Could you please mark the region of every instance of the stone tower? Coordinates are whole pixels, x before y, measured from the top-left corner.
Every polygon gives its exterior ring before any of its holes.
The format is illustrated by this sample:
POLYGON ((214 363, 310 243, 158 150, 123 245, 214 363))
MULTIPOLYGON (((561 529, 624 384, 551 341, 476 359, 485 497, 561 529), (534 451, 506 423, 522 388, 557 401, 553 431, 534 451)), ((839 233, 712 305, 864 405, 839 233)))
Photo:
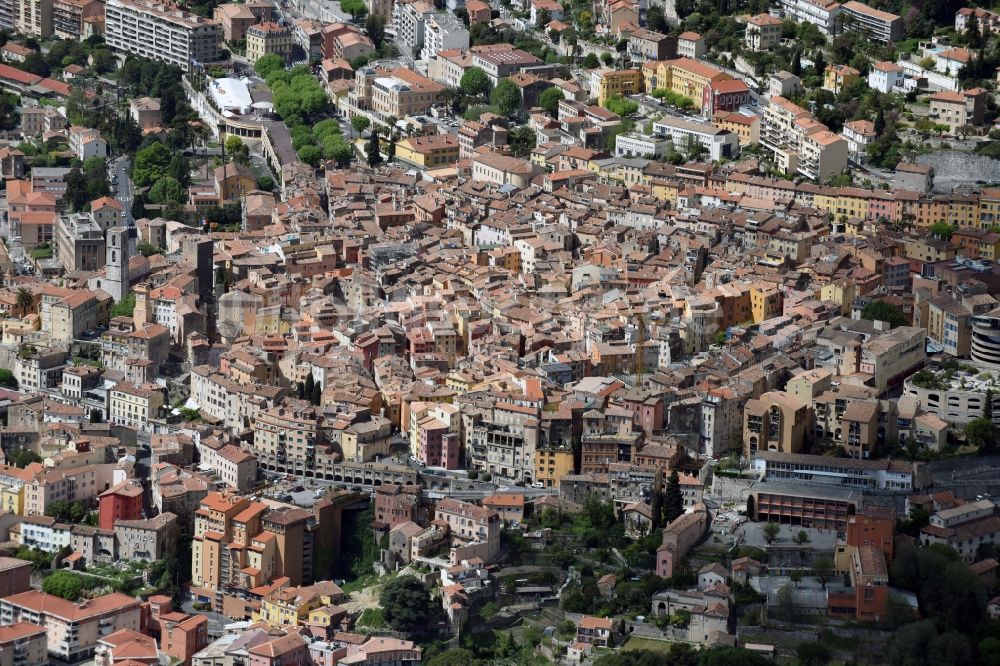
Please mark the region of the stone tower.
POLYGON ((106 278, 100 287, 111 296, 117 304, 129 293, 129 278, 128 269, 130 244, 129 243, 129 229, 122 227, 112 227, 107 230, 106 245, 106 278))

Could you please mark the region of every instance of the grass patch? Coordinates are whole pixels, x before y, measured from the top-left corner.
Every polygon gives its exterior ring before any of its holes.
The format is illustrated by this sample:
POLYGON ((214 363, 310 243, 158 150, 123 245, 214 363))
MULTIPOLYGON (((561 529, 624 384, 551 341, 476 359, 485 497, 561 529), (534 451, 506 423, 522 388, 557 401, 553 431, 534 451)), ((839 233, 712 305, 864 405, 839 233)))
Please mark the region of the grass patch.
POLYGON ((672 642, 654 639, 632 636, 622 648, 622 651, 627 651, 646 650, 654 652, 669 653, 672 642))
POLYGON ((52 247, 47 245, 41 245, 28 250, 28 254, 35 259, 45 259, 52 258, 54 251, 52 247))
POLYGON ((340 586, 345 594, 349 594, 360 591, 377 583, 378 579, 374 574, 366 575, 345 583, 344 585, 340 586))
POLYGON ((387 627, 384 617, 383 609, 379 608, 369 608, 364 610, 357 621, 357 625, 377 629, 387 627))

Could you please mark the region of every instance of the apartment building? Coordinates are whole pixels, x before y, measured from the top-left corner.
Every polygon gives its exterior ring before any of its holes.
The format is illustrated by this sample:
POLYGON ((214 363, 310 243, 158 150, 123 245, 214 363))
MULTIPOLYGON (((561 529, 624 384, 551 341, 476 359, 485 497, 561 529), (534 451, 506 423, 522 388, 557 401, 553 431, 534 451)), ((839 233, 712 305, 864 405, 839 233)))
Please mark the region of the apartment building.
POLYGON ((23 621, 45 629, 48 655, 72 663, 91 656, 100 640, 117 631, 126 630, 139 631, 141 620, 140 600, 117 592, 100 597, 73 602, 35 590, 0 598, 0 625, 9 626, 23 621))
POLYGON ((411 0, 407 2, 396 2, 393 11, 393 22, 395 26, 397 41, 411 49, 424 42, 426 20, 435 14, 434 6, 424 0, 411 0))
POLYGON ((755 52, 768 51, 780 43, 782 31, 782 21, 778 18, 769 14, 763 13, 751 17, 747 20, 745 36, 745 44, 748 49, 755 52))
POLYGON ((646 91, 651 92, 656 89, 665 89, 691 99, 696 109, 703 110, 706 100, 711 100, 712 96, 706 95, 706 90, 711 84, 731 80, 731 76, 711 66, 689 57, 682 57, 672 60, 657 62, 650 62, 643 66, 642 71, 646 91))
POLYGON ((104 5, 97 0, 52 0, 52 25, 55 36, 63 39, 80 40, 87 37, 87 27, 88 21, 104 18, 104 5))
POLYGON ((662 137, 671 141, 675 150, 682 153, 688 150, 692 144, 701 146, 710 160, 731 159, 740 153, 739 137, 734 133, 710 124, 697 122, 670 116, 666 116, 653 122, 653 137, 662 137))
POLYGON ((46 666, 50 663, 47 648, 47 633, 44 627, 28 622, 17 622, 6 626, 0 626, 0 666, 46 666))
POLYGON ((424 39, 421 54, 422 59, 429 61, 440 51, 448 49, 467 49, 470 43, 469 32, 462 21, 450 13, 435 13, 426 18, 424 29, 424 39))
POLYGON ((27 36, 46 38, 53 35, 53 0, 16 0, 14 7, 16 19, 15 27, 17 31, 27 36))
POLYGON ((947 126, 949 133, 956 134, 961 128, 981 126, 983 124, 987 94, 981 87, 958 92, 944 91, 933 94, 929 99, 930 104, 929 115, 934 122, 947 126))
POLYGON ((126 53, 131 53, 174 64, 186 71, 190 70, 194 63, 208 63, 216 61, 223 32, 217 22, 182 10, 175 6, 151 0, 108 0, 105 8, 106 22, 106 42, 115 50, 126 53))
POLYGON ((112 423, 147 432, 151 430, 150 420, 160 418, 162 410, 166 402, 165 389, 157 384, 142 384, 138 385, 127 382, 119 382, 109 393, 109 415, 108 420, 112 423))
POLYGON ((32 570, 31 563, 27 561, 9 557, 0 557, 0 596, 8 596, 30 590, 32 570))
POLYGON ((903 68, 895 63, 886 61, 887 62, 879 62, 874 64, 868 74, 868 86, 883 93, 888 94, 898 89, 902 89, 906 78, 903 68))
POLYGON ((472 65, 481 69, 486 73, 494 87, 498 84, 500 80, 522 71, 539 71, 539 68, 546 68, 545 63, 537 57, 520 49, 485 49, 473 51, 472 65))
POLYGON ((772 153, 776 164, 787 173, 798 173, 821 181, 838 174, 847 166, 848 146, 844 139, 831 132, 810 113, 781 96, 772 96, 762 115, 760 135, 762 146, 772 153))
POLYGON ((800 453, 803 447, 805 435, 811 416, 810 408, 808 404, 786 393, 774 391, 763 394, 759 399, 748 400, 744 409, 744 426, 743 433, 744 449, 746 457, 753 457, 759 451, 777 451, 787 453, 800 453))
POLYGON ((690 31, 686 31, 677 36, 677 53, 678 57, 683 58, 695 59, 700 58, 704 55, 707 49, 707 45, 705 39, 701 34, 690 31))
POLYGON ((458 500, 446 498, 439 501, 435 509, 435 521, 447 525, 453 548, 452 557, 453 564, 477 556, 482 558, 485 563, 489 563, 498 554, 500 545, 500 533, 502 522, 499 515, 494 511, 458 500))
POLYGON ((838 94, 846 87, 860 79, 860 72, 856 69, 847 65, 841 64, 829 65, 825 68, 823 89, 833 93, 838 94))
POLYGON ((920 530, 920 543, 925 546, 938 543, 950 546, 958 552, 963 561, 970 564, 976 560, 978 550, 981 545, 997 545, 1000 541, 1000 519, 992 500, 984 499, 956 507, 940 510, 931 515, 930 524, 920 530))
POLYGON ((879 43, 889 44, 903 38, 903 20, 900 16, 873 8, 856 0, 850 0, 841 5, 841 18, 843 29, 847 31, 855 31, 864 34, 866 38, 879 43))
POLYGON ((634 63, 644 63, 650 61, 661 61, 677 57, 677 38, 642 28, 635 28, 629 37, 626 53, 634 63))
POLYGON ((152 518, 129 520, 119 519, 115 521, 114 528, 115 540, 118 547, 119 557, 124 560, 143 560, 152 561, 171 556, 174 552, 179 525, 178 516, 171 512, 163 512, 152 518))
POLYGON ((778 15, 782 18, 789 18, 797 22, 805 22, 813 24, 827 37, 833 37, 840 33, 841 17, 841 4, 833 0, 779 0, 777 8, 778 15))
POLYGON ((225 41, 230 42, 239 41, 245 38, 247 29, 258 22, 258 18, 247 4, 233 2, 217 6, 213 12, 213 19, 221 25, 225 41))
POLYGON ((293 40, 292 30, 290 27, 271 22, 268 22, 250 26, 246 31, 246 57, 249 64, 253 64, 264 55, 275 54, 282 58, 286 63, 291 60, 293 40))

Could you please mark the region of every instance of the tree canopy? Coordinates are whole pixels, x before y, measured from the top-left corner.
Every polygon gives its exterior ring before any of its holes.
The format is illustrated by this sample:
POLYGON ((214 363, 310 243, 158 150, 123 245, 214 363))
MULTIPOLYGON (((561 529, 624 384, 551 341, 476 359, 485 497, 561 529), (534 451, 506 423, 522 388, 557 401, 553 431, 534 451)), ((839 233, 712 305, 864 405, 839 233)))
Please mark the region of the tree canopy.
POLYGON ((521 92, 517 85, 509 79, 502 79, 491 93, 491 102, 499 111, 501 115, 510 116, 514 114, 520 109, 521 103, 521 92))
POLYGON ((490 88, 490 80, 487 74, 481 68, 475 67, 470 67, 463 75, 460 81, 459 86, 462 92, 470 98, 485 98, 490 88))
POLYGON ((424 624, 431 618, 433 610, 431 597, 429 591, 423 583, 414 576, 407 575, 392 579, 384 585, 380 597, 380 605, 384 612, 385 621, 395 630, 406 632, 424 624))
POLYGON ((896 306, 885 301, 879 300, 868 302, 862 309, 861 318, 870 321, 884 321, 889 323, 892 328, 905 325, 910 322, 904 312, 896 306))

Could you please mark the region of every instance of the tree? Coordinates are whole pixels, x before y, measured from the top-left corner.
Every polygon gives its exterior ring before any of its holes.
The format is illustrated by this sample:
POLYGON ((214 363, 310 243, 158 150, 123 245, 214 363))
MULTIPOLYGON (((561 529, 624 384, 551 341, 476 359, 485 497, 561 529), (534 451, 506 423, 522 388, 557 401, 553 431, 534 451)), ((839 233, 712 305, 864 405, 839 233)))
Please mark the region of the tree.
POLYGON ((834 565, 832 560, 826 556, 815 559, 812 566, 813 576, 819 581, 824 589, 834 573, 834 565))
POLYGON ((79 576, 66 570, 58 570, 46 577, 43 583, 42 588, 45 593, 60 597, 69 601, 77 601, 80 597, 83 590, 83 585, 79 576))
POLYGON ((452 648, 434 657, 425 663, 426 666, 466 666, 477 663, 474 655, 470 650, 463 648, 452 648))
POLYGON ((778 523, 769 520, 763 527, 763 535, 767 544, 773 543, 776 539, 780 531, 780 527, 778 523))
POLYGON ((606 99, 603 106, 611 112, 623 117, 632 115, 638 111, 638 103, 626 98, 619 94, 615 94, 606 99))
POLYGON ((377 49, 382 45, 384 38, 386 21, 384 17, 374 14, 369 14, 366 20, 365 31, 377 49))
POLYGON ((136 249, 143 257, 149 257, 158 254, 163 254, 163 249, 146 242, 140 242, 136 245, 136 249))
POLYGON ((663 490, 662 489, 663 482, 661 470, 657 469, 654 479, 653 487, 651 490, 651 532, 655 532, 661 527, 662 521, 663 490))
POLYGON ((997 428, 992 421, 983 417, 979 417, 966 424, 963 429, 967 442, 971 445, 985 451, 994 448, 997 438, 997 428))
POLYGON ((171 176, 165 176, 160 178, 154 183, 149 192, 149 197, 153 202, 162 204, 177 203, 183 203, 186 198, 185 188, 177 179, 171 176))
POLYGON ((909 322, 904 312, 896 306, 885 301, 878 300, 871 301, 864 306, 861 312, 861 318, 870 321, 884 321, 889 323, 891 328, 905 325, 909 322))
POLYGON ((15 293, 15 307, 22 312, 30 312, 34 306, 34 295, 25 287, 19 287, 15 293))
POLYGON ((886 119, 885 115, 884 108, 880 106, 874 122, 874 127, 876 135, 882 134, 885 130, 886 126, 886 119))
POLYGON ((983 418, 993 422, 993 392, 991 388, 987 388, 985 394, 985 398, 983 412, 983 418))
POLYGON ((593 52, 589 52, 583 59, 582 64, 585 69, 594 69, 599 67, 600 63, 597 56, 593 52))
POLYGON ((830 650, 821 643, 817 642, 805 642, 799 644, 796 649, 796 653, 798 660, 799 666, 822 666, 829 663, 831 658, 830 650))
POLYGON ((510 116, 516 113, 520 109, 521 103, 521 92, 517 85, 509 79, 502 79, 491 93, 491 103, 496 106, 500 114, 504 116, 510 116))
POLYGON ((93 65, 96 72, 100 74, 114 72, 118 66, 117 60, 111 50, 106 48, 102 49, 98 49, 92 52, 93 65))
POLYGON ((320 382, 316 382, 313 386, 310 395, 311 401, 313 405, 320 405, 322 402, 322 393, 323 387, 320 382))
POLYGON ((29 449, 21 449, 13 456, 14 465, 22 470, 32 463, 40 463, 44 461, 41 456, 35 452, 29 449))
POLYGON ((601 62, 607 66, 610 66, 614 61, 614 56, 609 52, 604 51, 600 57, 601 62))
POLYGON ((814 65, 814 74, 821 77, 825 75, 826 64, 823 53, 822 48, 816 52, 814 59, 813 57, 814 65))
POLYGON ((370 125, 370 121, 368 117, 361 115, 356 115, 351 120, 351 125, 354 131, 359 135, 363 133, 370 125))
POLYGON ((135 219, 141 219, 146 218, 147 215, 145 205, 145 197, 140 194, 136 194, 134 198, 131 210, 132 217, 135 219))
POLYGON ((536 133, 534 129, 526 125, 522 125, 513 129, 509 132, 508 139, 512 154, 518 157, 527 157, 535 147, 536 143, 536 133))
POLYGON ((801 530, 795 535, 794 539, 795 543, 799 545, 803 545, 809 542, 809 537, 805 530, 801 530))
POLYGON ((256 61, 254 65, 254 69, 262 78, 267 79, 275 72, 284 70, 284 62, 280 55, 272 53, 263 56, 256 61))
POLYGON ((670 27, 665 19, 662 8, 656 6, 652 6, 647 10, 646 17, 647 27, 654 32, 667 33, 670 31, 670 27))
POLYGON ((366 16, 368 12, 367 6, 365 5, 364 0, 341 0, 340 4, 342 11, 351 15, 352 19, 356 21, 366 16))
POLYGON ((307 376, 304 382, 304 397, 311 401, 313 393, 315 386, 315 381, 311 372, 307 376))
POLYGON ((86 179, 79 164, 74 164, 65 176, 66 190, 64 197, 65 201, 73 211, 82 211, 88 202, 86 179))
POLYGON ((414 576, 408 575, 399 577, 389 580, 383 587, 379 601, 384 613, 384 617, 389 626, 398 631, 407 632, 415 628, 426 624, 431 617, 433 611, 430 593, 423 583, 414 576))
POLYGON ((459 84, 459 88, 467 97, 475 99, 485 99, 490 87, 490 80, 488 76, 481 68, 475 67, 470 67, 463 75, 459 84))
POLYGON ((0 387, 16 390, 18 387, 18 383, 14 374, 10 369, 0 368, 0 387))
POLYGON ((777 609, 780 616, 787 621, 794 621, 797 612, 792 584, 785 584, 776 592, 777 609))
POLYGON ((801 57, 801 53, 797 48, 793 55, 791 62, 790 69, 790 73, 796 76, 801 76, 802 72, 801 57))
POLYGON ((151 185, 168 174, 168 170, 173 154, 164 144, 157 142, 151 144, 137 152, 132 164, 132 178, 137 186, 142 187, 151 185))
POLYGON ((44 77, 48 77, 51 73, 51 69, 44 57, 39 53, 34 53, 27 55, 21 64, 20 69, 29 73, 44 77))
POLYGON ((797 589, 799 583, 802 579, 802 572, 796 569, 797 570, 792 570, 789 574, 790 579, 794 584, 797 589))
POLYGON ((550 116, 557 117, 559 102, 565 98, 562 89, 556 86, 553 86, 543 91, 539 97, 539 106, 545 110, 550 116))
POLYGON ((374 168, 383 162, 380 146, 380 138, 378 130, 372 130, 368 143, 366 147, 367 161, 370 167, 374 168))
POLYGON ((679 476, 676 470, 673 470, 668 478, 664 491, 663 505, 664 515, 664 524, 669 524, 681 515, 684 511, 683 504, 683 495, 680 486, 679 476))
POLYGON ((393 162, 395 157, 396 151, 396 145, 397 139, 396 132, 392 131, 389 136, 386 149, 387 162, 393 162))
POLYGON ((942 240, 950 240, 954 234, 955 228, 946 222, 939 221, 933 224, 930 229, 932 235, 942 240))

